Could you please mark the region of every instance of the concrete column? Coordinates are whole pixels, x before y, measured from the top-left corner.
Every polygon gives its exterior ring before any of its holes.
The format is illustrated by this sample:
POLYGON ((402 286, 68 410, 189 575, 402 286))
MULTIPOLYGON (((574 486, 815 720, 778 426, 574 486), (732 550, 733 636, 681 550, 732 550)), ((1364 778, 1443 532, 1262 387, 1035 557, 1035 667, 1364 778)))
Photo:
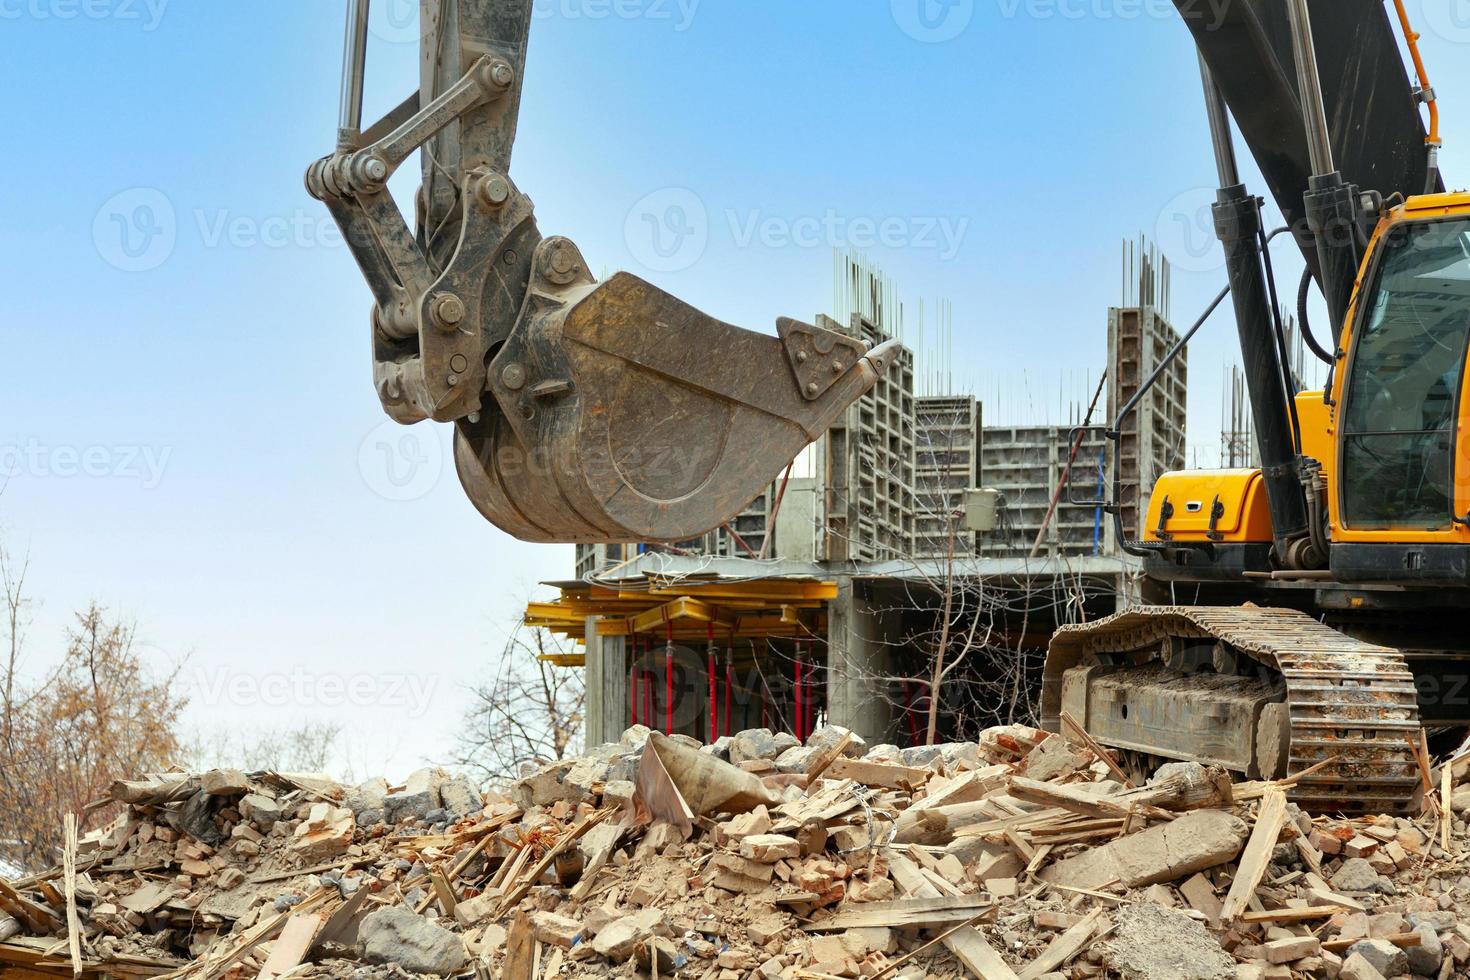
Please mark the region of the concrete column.
POLYGON ((586 666, 585 671, 586 695, 584 729, 585 745, 590 747, 618 740, 627 726, 629 708, 628 695, 628 666, 625 637, 603 637, 597 629, 598 619, 589 616, 586 628, 586 666))
POLYGON ((879 619, 850 577, 838 578, 838 595, 828 605, 827 703, 830 722, 849 728, 872 744, 888 740, 892 714, 883 677, 889 673, 888 647, 884 644, 879 619))

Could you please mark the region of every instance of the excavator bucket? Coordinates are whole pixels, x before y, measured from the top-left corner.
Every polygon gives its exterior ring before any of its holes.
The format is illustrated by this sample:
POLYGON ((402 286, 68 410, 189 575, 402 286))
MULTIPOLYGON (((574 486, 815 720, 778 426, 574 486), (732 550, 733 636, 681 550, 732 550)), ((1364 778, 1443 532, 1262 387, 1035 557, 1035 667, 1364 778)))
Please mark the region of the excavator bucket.
POLYGON ((854 338, 783 318, 774 337, 726 325, 627 272, 597 283, 575 245, 565 238, 540 236, 531 201, 508 176, 534 0, 422 0, 421 89, 381 121, 362 131, 361 100, 368 0, 350 0, 339 147, 307 170, 307 189, 330 209, 374 294, 373 337, 375 383, 386 413, 406 425, 429 420, 456 423, 456 468, 470 500, 489 521, 520 539, 542 542, 678 541, 696 536, 731 520, 886 371, 898 346, 889 343, 873 351, 854 338), (420 147, 425 151, 415 227, 411 230, 386 188, 390 176, 420 147))
POLYGON ((529 302, 536 312, 525 330, 507 342, 491 365, 488 385, 500 409, 458 425, 455 454, 460 479, 471 500, 488 520, 520 539, 536 541, 675 541, 689 539, 729 520, 774 480, 782 468, 885 372, 898 345, 891 343, 869 352, 861 341, 789 320, 779 321, 779 338, 744 330, 716 320, 635 276, 622 272, 601 285, 592 281, 570 241, 549 238, 540 248, 529 302), (542 275, 556 267, 577 270, 558 284, 542 275))

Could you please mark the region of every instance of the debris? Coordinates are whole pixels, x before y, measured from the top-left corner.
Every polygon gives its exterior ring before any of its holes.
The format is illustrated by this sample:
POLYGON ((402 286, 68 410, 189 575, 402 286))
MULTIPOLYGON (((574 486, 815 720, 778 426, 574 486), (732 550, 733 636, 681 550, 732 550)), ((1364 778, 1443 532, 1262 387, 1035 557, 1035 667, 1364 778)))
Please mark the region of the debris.
POLYGON ((1127 980, 1229 980, 1236 975, 1236 962, 1206 930, 1204 926, 1180 912, 1147 905, 1126 905, 1117 910, 1117 929, 1103 946, 1105 962, 1127 980))
POLYGON ((1219 768, 1172 762, 1131 788, 1087 745, 1015 727, 987 732, 978 744, 867 750, 842 729, 820 729, 805 746, 761 730, 742 733, 747 758, 737 765, 687 739, 632 729, 618 741, 527 775, 498 794, 436 769, 419 770, 400 787, 378 780, 342 787, 322 777, 224 771, 155 775, 119 783, 118 819, 62 850, 62 867, 0 886, 0 973, 64 980, 78 963, 83 978, 168 976, 168 980, 345 980, 368 963, 361 980, 401 980, 409 971, 529 980, 593 980, 634 974, 671 980, 1094 980, 1106 972, 1147 980, 1177 977, 1354 980, 1409 974, 1438 979, 1470 968, 1470 927, 1456 911, 1470 902, 1470 879, 1460 862, 1470 831, 1457 819, 1446 850, 1437 809, 1418 817, 1313 818, 1287 803, 1278 783, 1232 784, 1219 768), (799 748, 808 767, 778 776, 775 761, 799 748))

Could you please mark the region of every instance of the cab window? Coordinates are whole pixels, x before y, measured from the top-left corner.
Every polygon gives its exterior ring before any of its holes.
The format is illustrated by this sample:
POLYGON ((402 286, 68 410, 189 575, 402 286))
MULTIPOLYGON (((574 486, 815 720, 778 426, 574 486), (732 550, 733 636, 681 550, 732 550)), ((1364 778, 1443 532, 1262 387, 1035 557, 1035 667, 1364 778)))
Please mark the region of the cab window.
POLYGON ((1470 219, 1407 225, 1380 240, 1381 255, 1373 285, 1361 305, 1349 373, 1343 428, 1343 515, 1346 526, 1357 529, 1443 529, 1454 518, 1454 461, 1459 397, 1470 329, 1470 219))

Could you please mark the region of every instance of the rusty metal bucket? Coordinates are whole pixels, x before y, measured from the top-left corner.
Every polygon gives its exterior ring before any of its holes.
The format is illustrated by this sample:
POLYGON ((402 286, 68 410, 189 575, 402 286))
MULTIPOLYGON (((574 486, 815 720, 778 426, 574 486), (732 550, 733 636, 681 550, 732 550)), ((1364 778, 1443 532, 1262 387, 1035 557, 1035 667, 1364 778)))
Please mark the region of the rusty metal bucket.
POLYGON ((560 542, 688 540, 728 521, 777 478, 785 466, 884 374, 899 348, 894 341, 871 351, 859 340, 784 318, 775 338, 720 322, 628 272, 596 284, 572 242, 550 237, 537 250, 527 305, 517 329, 491 361, 486 386, 495 399, 476 421, 460 420, 455 443, 456 470, 469 497, 488 520, 522 540, 560 542))

